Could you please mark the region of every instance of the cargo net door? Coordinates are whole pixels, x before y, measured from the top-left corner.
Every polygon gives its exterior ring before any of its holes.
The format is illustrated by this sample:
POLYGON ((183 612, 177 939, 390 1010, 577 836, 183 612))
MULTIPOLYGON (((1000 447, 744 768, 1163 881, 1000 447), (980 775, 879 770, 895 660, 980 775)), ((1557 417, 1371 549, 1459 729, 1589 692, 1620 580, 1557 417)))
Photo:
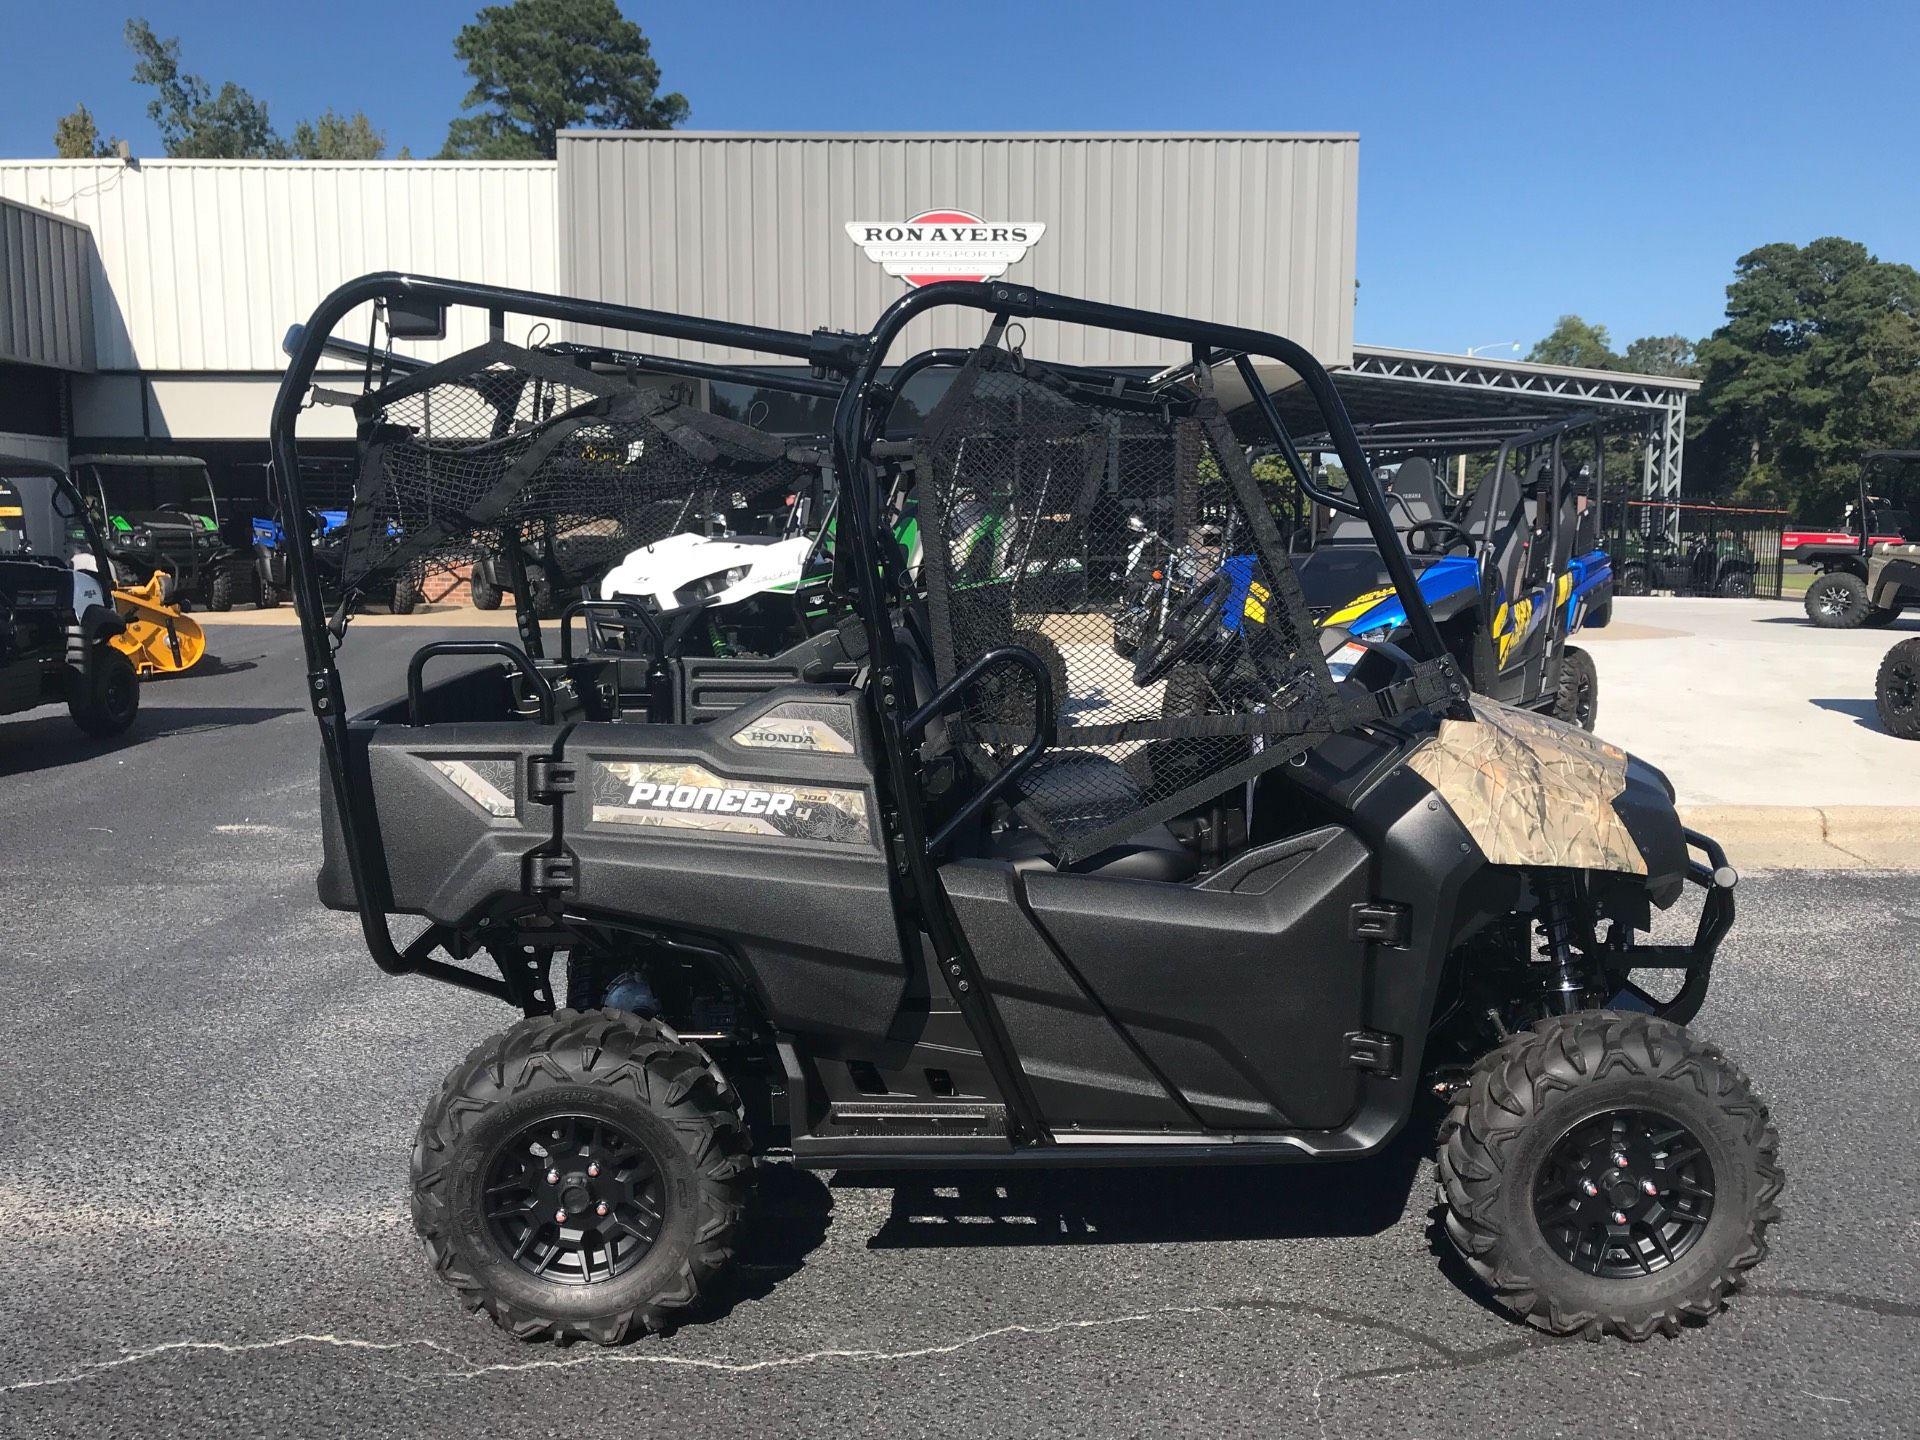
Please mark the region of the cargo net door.
POLYGON ((812 483, 812 471, 790 457, 784 440, 681 402, 671 394, 643 386, 632 374, 595 371, 569 359, 495 340, 359 397, 360 468, 350 508, 338 531, 318 530, 318 553, 334 561, 342 589, 355 590, 404 574, 419 582, 438 570, 453 575, 483 555, 537 570, 539 590, 557 598, 587 590, 629 551, 700 526, 714 513, 742 510, 812 483))
MULTIPOLYGON (((1280 488, 1258 482, 1206 386, 1150 401, 1113 394, 990 346, 975 351, 925 425, 916 446, 929 614, 938 678, 945 684, 986 651, 1023 645, 1045 661, 1054 685, 1058 744, 1019 783, 1013 808, 1066 863, 1085 858, 1280 764, 1346 723, 1275 519, 1287 506, 1280 488)), ((959 711, 949 733, 983 777, 1009 763, 1033 735, 1034 687, 1026 672, 1010 666, 993 671, 959 711)))

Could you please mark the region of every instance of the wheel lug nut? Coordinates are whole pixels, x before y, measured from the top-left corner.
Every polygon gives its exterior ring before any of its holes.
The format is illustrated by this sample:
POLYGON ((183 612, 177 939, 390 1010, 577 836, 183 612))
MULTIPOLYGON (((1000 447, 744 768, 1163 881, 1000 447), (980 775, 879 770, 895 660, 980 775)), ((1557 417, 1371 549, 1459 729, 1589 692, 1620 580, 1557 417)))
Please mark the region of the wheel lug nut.
POLYGON ((1640 1187, 1647 1196, 1657 1196, 1659 1192, 1657 1185, 1650 1179, 1645 1179, 1640 1182, 1640 1187))
POLYGON ((600 1173, 600 1168, 596 1161, 588 1164, 586 1173, 590 1177, 598 1177, 600 1173))
POLYGON ((555 1211, 555 1222, 564 1224, 567 1218, 567 1212, 565 1208, 560 1208, 555 1211))
POLYGON ((1590 1197, 1595 1196, 1599 1193, 1598 1187, 1596 1183, 1590 1179, 1583 1179, 1581 1182, 1581 1187, 1584 1193, 1590 1197))
POLYGON ((1615 1209, 1612 1213, 1611 1218, 1616 1225, 1624 1225, 1628 1223, 1628 1216, 1623 1212, 1615 1209))
POLYGON ((559 1183, 560 1175, 557 1169, 549 1169, 546 1173, 546 1180, 550 1185, 559 1183))
POLYGON ((1624 1169, 1629 1165, 1628 1157, 1623 1153, 1616 1152, 1611 1158, 1614 1167, 1620 1169, 1624 1169))
POLYGON ((604 1218, 609 1212, 609 1206, 605 1201, 601 1201, 596 1206, 596 1214, 604 1218))

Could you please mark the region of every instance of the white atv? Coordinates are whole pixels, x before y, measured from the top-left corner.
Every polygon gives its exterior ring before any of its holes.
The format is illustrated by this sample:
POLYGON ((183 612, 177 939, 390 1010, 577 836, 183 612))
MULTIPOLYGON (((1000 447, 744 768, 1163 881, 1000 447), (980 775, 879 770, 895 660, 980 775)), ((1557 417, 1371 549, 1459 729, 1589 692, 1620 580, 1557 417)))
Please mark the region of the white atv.
POLYGON ((791 593, 797 588, 814 542, 807 534, 710 536, 689 532, 672 535, 631 552, 605 576, 601 586, 601 598, 639 600, 662 612, 697 604, 722 607, 770 592, 791 593))

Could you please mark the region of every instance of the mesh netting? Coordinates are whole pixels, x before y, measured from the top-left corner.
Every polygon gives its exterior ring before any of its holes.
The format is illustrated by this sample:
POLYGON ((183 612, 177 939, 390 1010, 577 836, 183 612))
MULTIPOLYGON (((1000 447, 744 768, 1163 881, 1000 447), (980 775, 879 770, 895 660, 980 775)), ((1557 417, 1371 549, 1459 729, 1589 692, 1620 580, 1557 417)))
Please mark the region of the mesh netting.
MULTIPOLYGON (((1259 486, 1210 395, 1187 395, 1181 404, 1149 408, 1092 389, 991 347, 972 356, 924 427, 914 457, 920 479, 926 582, 937 675, 944 684, 984 652, 1014 644, 1033 650, 1050 670, 1057 709, 1057 745, 1019 783, 1015 809, 1067 861, 1087 857, 1287 759, 1347 723, 1270 507, 1283 499, 1259 486)), ((1007 666, 977 688, 952 728, 964 754, 987 776, 1007 764, 1032 735, 1035 688, 1024 672, 1007 666)))
POLYGON ((566 359, 494 341, 370 393, 357 402, 362 438, 362 466, 344 537, 343 581, 354 587, 377 575, 451 569, 480 556, 517 549, 523 562, 540 566, 554 591, 588 585, 629 551, 698 525, 707 516, 811 483, 809 467, 789 456, 784 440, 692 407, 621 374, 596 373, 566 359))

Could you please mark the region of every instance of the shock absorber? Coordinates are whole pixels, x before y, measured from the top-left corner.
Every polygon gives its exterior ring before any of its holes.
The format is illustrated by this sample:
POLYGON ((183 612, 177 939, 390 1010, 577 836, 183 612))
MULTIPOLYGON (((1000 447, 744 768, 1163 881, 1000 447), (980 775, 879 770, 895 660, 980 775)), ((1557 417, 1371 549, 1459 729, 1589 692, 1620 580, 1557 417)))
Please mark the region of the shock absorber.
POLYGON ((1571 941, 1573 922, 1573 898, 1571 881, 1563 876, 1541 883, 1538 918, 1544 937, 1538 963, 1552 966, 1555 973, 1543 990, 1549 1010, 1557 1014, 1568 1014, 1583 1008, 1584 988, 1576 971, 1571 941))

